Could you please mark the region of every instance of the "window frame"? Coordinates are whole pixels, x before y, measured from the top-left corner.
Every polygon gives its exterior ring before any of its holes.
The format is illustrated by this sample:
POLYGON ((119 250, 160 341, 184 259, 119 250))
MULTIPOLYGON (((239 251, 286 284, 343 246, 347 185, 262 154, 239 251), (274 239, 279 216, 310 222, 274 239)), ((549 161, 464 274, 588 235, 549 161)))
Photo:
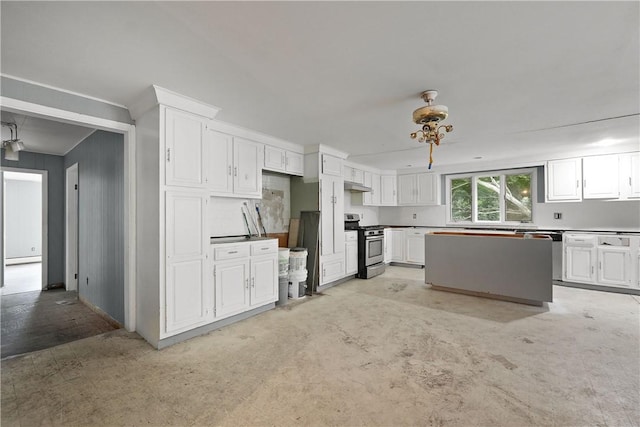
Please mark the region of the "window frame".
POLYGON ((504 169, 446 175, 446 205, 447 209, 446 218, 446 225, 451 226, 462 225, 467 226, 471 225, 484 226, 502 226, 515 225, 520 226, 527 225, 534 225, 535 221, 535 202, 534 198, 537 194, 537 172, 536 168, 530 167, 525 168, 504 169), (506 176, 511 175, 522 175, 528 173, 531 177, 530 186, 531 208, 531 221, 506 221, 506 187, 507 183, 506 176), (499 221, 494 221, 478 220, 478 211, 477 188, 478 179, 482 177, 489 177, 492 176, 500 176, 500 192, 499 196, 500 216, 499 221), (457 221, 452 219, 451 183, 453 179, 471 178, 471 221, 457 221))

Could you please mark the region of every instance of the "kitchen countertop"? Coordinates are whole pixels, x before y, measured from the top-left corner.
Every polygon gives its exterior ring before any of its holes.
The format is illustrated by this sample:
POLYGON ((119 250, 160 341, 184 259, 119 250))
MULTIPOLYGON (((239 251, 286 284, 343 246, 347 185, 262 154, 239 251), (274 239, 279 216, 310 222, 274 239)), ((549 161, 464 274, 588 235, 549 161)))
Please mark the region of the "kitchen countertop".
POLYGON ((488 230, 502 232, 538 233, 575 233, 626 234, 640 235, 640 230, 636 229, 609 228, 573 229, 561 228, 563 229, 545 228, 521 227, 506 227, 502 228, 494 227, 475 227, 431 226, 392 225, 383 225, 384 228, 402 228, 427 229, 450 231, 467 231, 471 232, 475 230, 480 232, 488 230))
POLYGON ((233 243, 250 242, 268 240, 278 240, 272 237, 258 236, 223 236, 221 237, 210 237, 210 244, 220 244, 233 243))

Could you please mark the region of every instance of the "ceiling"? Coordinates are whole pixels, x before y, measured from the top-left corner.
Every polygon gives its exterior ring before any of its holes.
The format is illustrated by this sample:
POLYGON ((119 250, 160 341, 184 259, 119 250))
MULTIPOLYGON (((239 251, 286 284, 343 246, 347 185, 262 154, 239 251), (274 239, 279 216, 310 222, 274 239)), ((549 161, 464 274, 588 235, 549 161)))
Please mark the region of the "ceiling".
MULTIPOLYGON (((1 121, 7 123, 15 123, 17 127, 18 138, 24 143, 26 151, 58 155, 65 155, 79 143, 95 131, 95 129, 58 122, 35 117, 27 116, 5 111, 1 111, 1 121)), ((2 126, 2 140, 6 140, 11 138, 11 134, 8 127, 2 126)))
POLYGON ((435 168, 508 159, 546 159, 570 153, 602 150, 596 143, 608 137, 609 150, 639 149, 640 118, 640 2, 183 2, 1 2, 2 73, 103 99, 128 107, 152 83, 221 108, 218 119, 304 145, 325 144, 350 153, 350 160, 385 169, 427 166, 427 148, 408 137, 419 127, 410 121, 413 110, 425 104, 418 95, 427 88, 440 90, 437 102, 447 106, 454 129, 435 150, 435 168))

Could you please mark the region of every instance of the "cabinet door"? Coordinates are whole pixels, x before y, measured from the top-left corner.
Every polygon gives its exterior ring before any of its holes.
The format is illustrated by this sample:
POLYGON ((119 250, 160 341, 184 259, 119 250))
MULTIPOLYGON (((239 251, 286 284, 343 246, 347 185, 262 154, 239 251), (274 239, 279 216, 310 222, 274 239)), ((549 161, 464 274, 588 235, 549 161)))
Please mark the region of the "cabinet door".
POLYGON ((381 175, 381 205, 386 206, 397 206, 396 183, 396 176, 390 175, 381 175))
POLYGON ((419 264, 421 265, 425 265, 425 249, 424 232, 406 232, 405 236, 406 238, 406 262, 419 264))
POLYGON ((392 258, 392 236, 391 231, 393 230, 389 228, 385 228, 387 229, 384 229, 384 262, 387 263, 391 262, 392 258))
POLYGON ((391 229, 391 261, 396 262, 405 262, 404 246, 405 248, 405 235, 404 230, 395 230, 391 229))
POLYGON ((338 177, 341 177, 343 173, 342 163, 343 165, 342 159, 326 154, 322 154, 322 173, 326 175, 330 175, 338 177))
POLYGON ((620 164, 620 188, 621 198, 627 199, 628 198, 640 198, 640 153, 631 153, 629 154, 624 154, 619 156, 620 164))
POLYGON ((327 176, 322 178, 320 182, 321 202, 320 210, 321 212, 321 255, 327 255, 338 253, 343 253, 344 249, 344 197, 343 182, 342 178, 331 177, 327 176))
POLYGON ((419 205, 435 205, 439 204, 438 195, 439 176, 437 174, 429 173, 416 174, 416 185, 417 189, 416 194, 416 203, 419 205))
POLYGON ((363 179, 365 188, 366 187, 372 188, 372 191, 368 192, 364 192, 362 195, 362 202, 363 206, 368 206, 373 205, 373 197, 372 178, 372 174, 369 172, 364 172, 363 179))
POLYGON ((321 276, 320 280, 322 285, 326 284, 333 281, 343 278, 345 274, 345 268, 344 257, 340 255, 340 256, 327 260, 323 260, 321 264, 321 276))
POLYGON ((233 162, 233 138, 229 135, 211 130, 206 131, 205 148, 205 163, 207 167, 207 188, 214 192, 224 194, 233 192, 233 178, 232 174, 233 162))
POLYGON ((595 248, 581 247, 565 247, 565 280, 573 282, 584 283, 594 283, 594 276, 596 253, 595 248))
POLYGON ((582 165, 583 181, 583 198, 588 199, 619 198, 619 162, 618 155, 605 155, 603 156, 596 156, 584 157, 582 165))
POLYGON ((354 170, 352 167, 345 165, 343 165, 343 173, 342 175, 345 181, 352 182, 354 177, 354 170))
POLYGON ((208 284, 210 280, 206 275, 207 256, 205 251, 207 247, 205 228, 206 206, 207 196, 195 193, 166 192, 165 219, 165 245, 166 259, 165 292, 165 331, 169 333, 191 328, 202 324, 214 318, 211 309, 210 293, 208 284))
POLYGON ((271 146, 265 145, 264 150, 264 168, 267 169, 281 172, 285 171, 285 150, 271 146))
POLYGON ((270 256, 252 257, 251 262, 251 296, 250 303, 252 307, 262 305, 276 301, 278 298, 278 260, 277 255, 270 256))
POLYGON ((239 138, 234 138, 234 193, 251 197, 261 197, 262 187, 260 145, 251 141, 246 140, 239 138))
POLYGON ((219 263, 214 265, 215 289, 215 298, 216 318, 224 317, 239 313, 246 310, 249 306, 249 260, 245 259, 226 263, 219 263))
POLYGON ((569 159, 549 161, 546 166, 546 179, 547 201, 578 201, 582 200, 582 177, 581 158, 569 159))
POLYGON ((412 205, 416 203, 416 177, 415 173, 410 175, 401 175, 397 177, 398 189, 398 205, 412 205))
POLYGON ((304 156, 301 154, 287 151, 285 159, 285 169, 287 173, 302 176, 304 173, 304 156))
POLYGON ((180 111, 165 109, 165 136, 166 152, 165 156, 166 164, 166 174, 165 179, 166 185, 171 186, 202 187, 206 186, 203 165, 204 154, 203 149, 203 142, 205 127, 205 121, 199 116, 180 111))
POLYGON ((364 171, 359 169, 354 168, 353 170, 353 174, 352 181, 357 183, 360 184, 364 184, 364 171))
POLYGON ((357 260, 358 254, 358 249, 357 242, 345 242, 345 261, 346 275, 352 275, 358 273, 358 264, 357 260))
POLYGON ((598 248, 598 284, 625 286, 631 285, 631 251, 627 248, 598 248))
POLYGON ((369 194, 371 194, 371 205, 375 206, 379 206, 381 204, 380 199, 381 194, 380 189, 380 175, 376 174, 371 174, 371 184, 370 186, 372 190, 369 194))

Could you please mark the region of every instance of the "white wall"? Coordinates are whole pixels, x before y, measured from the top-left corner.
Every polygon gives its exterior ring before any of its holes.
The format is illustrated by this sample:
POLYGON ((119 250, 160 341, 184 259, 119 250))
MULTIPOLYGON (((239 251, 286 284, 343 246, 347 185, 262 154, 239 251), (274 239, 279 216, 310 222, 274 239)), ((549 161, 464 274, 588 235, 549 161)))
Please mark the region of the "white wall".
POLYGON ((42 183, 35 181, 5 179, 6 199, 6 258, 14 258, 42 256, 42 183))
POLYGON ((352 192, 344 190, 344 213, 355 213, 361 215, 360 225, 374 225, 383 224, 380 220, 379 211, 382 208, 371 206, 362 206, 360 194, 352 199, 352 192), (353 203, 353 200, 358 200, 358 203, 353 203))

